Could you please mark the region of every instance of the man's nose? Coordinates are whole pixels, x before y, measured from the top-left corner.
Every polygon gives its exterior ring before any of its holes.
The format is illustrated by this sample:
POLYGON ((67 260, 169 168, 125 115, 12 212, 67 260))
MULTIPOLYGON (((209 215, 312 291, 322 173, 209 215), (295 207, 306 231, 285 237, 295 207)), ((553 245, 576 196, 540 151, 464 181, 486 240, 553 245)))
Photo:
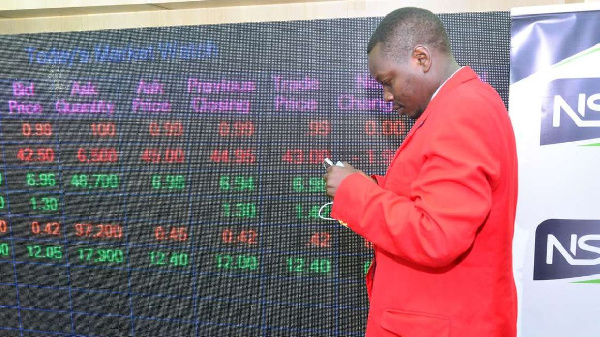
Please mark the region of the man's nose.
POLYGON ((383 97, 384 101, 389 102, 389 101, 393 101, 394 97, 393 97, 392 93, 386 90, 384 90, 383 95, 383 97))

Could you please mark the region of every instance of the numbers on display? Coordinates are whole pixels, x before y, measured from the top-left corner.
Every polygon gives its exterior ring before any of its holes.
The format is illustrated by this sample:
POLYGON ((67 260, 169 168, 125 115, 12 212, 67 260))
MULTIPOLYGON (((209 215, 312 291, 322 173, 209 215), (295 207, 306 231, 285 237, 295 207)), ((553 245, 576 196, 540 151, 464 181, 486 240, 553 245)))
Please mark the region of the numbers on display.
POLYGON ((252 164, 256 162, 256 157, 254 153, 254 149, 234 149, 230 151, 229 149, 213 149, 210 156, 210 161, 213 163, 223 163, 246 164, 252 164))
POLYGON ((154 230, 154 236, 157 241, 178 241, 182 242, 188 240, 188 231, 186 227, 169 227, 157 226, 154 230))
POLYGON ((311 261, 307 259, 303 258, 292 257, 286 259, 287 263, 287 268, 288 272, 302 274, 326 274, 331 273, 331 261, 328 259, 315 259, 311 261))
POLYGON ((22 135, 26 137, 35 136, 52 136, 53 132, 52 128, 52 124, 46 123, 22 123, 22 135))
POLYGON ((150 136, 160 136, 177 137, 182 136, 184 132, 183 123, 179 122, 160 122, 154 121, 149 123, 148 129, 150 136))
POLYGON ((123 236, 123 229, 121 225, 113 224, 103 224, 81 223, 76 223, 74 227, 75 229, 75 235, 79 237, 97 239, 121 239, 123 236))
POLYGON ((235 203, 233 204, 229 203, 222 204, 222 211, 223 209, 222 215, 227 218, 231 217, 242 218, 255 218, 257 214, 256 205, 253 203, 235 203))
POLYGON ((100 263, 122 263, 124 260, 124 255, 122 249, 89 248, 78 248, 78 256, 80 261, 100 263))
POLYGON ((58 199, 55 197, 39 197, 41 198, 31 197, 30 200, 31 209, 35 211, 54 212, 58 210, 58 199))
POLYGON ((250 245, 250 246, 258 244, 258 233, 253 229, 247 229, 239 230, 227 228, 222 231, 221 236, 222 242, 225 244, 237 244, 250 245))
POLYGON ((38 221, 35 221, 31 222, 31 233, 35 235, 44 235, 59 236, 60 234, 60 223, 58 222, 53 222, 41 223, 38 221))
POLYGON ((37 173, 39 174, 31 173, 27 173, 26 178, 26 182, 28 186, 33 187, 51 187, 56 186, 56 173, 37 173))
POLYGON ((141 160, 148 164, 155 164, 168 163, 166 164, 175 163, 185 163, 185 151, 179 148, 167 149, 151 148, 147 148, 142 151, 141 160))
POLYGON ((251 255, 240 255, 220 254, 216 254, 216 267, 219 269, 227 269, 250 270, 257 270, 259 266, 258 257, 251 255))
POLYGON ((232 123, 227 121, 220 121, 218 125, 218 132, 221 137, 249 137, 255 134, 255 127, 253 121, 236 121, 232 123))
POLYGON ((119 188, 119 176, 116 174, 93 174, 89 175, 85 174, 76 174, 71 177, 69 182, 70 186, 77 188, 86 189, 112 189, 119 188))
POLYGON ((117 133, 115 124, 110 122, 108 123, 94 123, 90 124, 90 128, 92 133, 92 136, 103 137, 115 137, 117 133))
POLYGON ((382 120, 384 121, 367 120, 365 123, 365 129, 364 127, 365 134, 370 135, 398 136, 403 136, 406 132, 406 126, 403 120, 382 120))
POLYGON ((185 187, 185 176, 181 175, 153 175, 151 179, 151 184, 153 189, 179 190, 184 189, 185 187))
POLYGON ((79 148, 77 154, 77 158, 80 163, 114 163, 118 162, 118 151, 114 148, 79 148))
POLYGON ((28 257, 39 259, 53 259, 58 260, 62 259, 63 255, 62 248, 61 246, 52 246, 30 245, 26 246, 28 253, 28 257))
POLYGON ((55 157, 54 148, 19 148, 17 154, 17 159, 18 159, 24 162, 53 162, 55 157))
POLYGON ((253 176, 221 176, 219 179, 219 188, 221 191, 232 192, 255 191, 255 180, 253 176))
POLYGON ((331 128, 329 120, 312 120, 308 122, 309 132, 308 130, 308 135, 313 136, 326 136, 330 134, 331 130, 331 128))
POLYGON ((10 255, 9 243, 0 243, 0 256, 4 256, 5 257, 10 255))
POLYGON ((331 237, 330 233, 324 232, 316 232, 311 235, 309 240, 306 245, 312 247, 331 247, 331 237))
POLYGON ((308 151, 303 149, 287 149, 281 159, 284 162, 291 164, 321 164, 325 158, 331 158, 331 152, 326 149, 309 149, 308 151))
POLYGON ((189 258, 187 253, 175 252, 152 251, 148 253, 151 266, 163 266, 184 267, 188 266, 189 262, 189 258))

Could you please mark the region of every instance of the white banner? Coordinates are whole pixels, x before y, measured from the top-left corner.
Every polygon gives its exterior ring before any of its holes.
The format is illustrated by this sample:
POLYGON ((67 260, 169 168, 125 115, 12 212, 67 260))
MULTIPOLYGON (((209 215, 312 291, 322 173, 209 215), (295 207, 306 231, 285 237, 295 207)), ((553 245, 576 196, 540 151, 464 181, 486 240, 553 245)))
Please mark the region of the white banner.
POLYGON ((511 77, 509 110, 517 139, 519 162, 519 198, 516 223, 514 252, 515 274, 519 295, 519 336, 594 337, 600 336, 600 216, 600 3, 517 9, 512 10, 511 77))

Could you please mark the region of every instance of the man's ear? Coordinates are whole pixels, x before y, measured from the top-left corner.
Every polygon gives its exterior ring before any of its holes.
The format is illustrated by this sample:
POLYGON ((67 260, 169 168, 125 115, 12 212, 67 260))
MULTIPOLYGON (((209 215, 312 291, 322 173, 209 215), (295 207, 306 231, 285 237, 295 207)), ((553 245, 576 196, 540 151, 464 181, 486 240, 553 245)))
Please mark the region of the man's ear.
POLYGON ((431 54, 428 48, 422 45, 417 45, 413 50, 412 56, 414 61, 415 61, 416 65, 420 67, 424 73, 426 73, 430 70, 432 62, 431 58, 431 54))

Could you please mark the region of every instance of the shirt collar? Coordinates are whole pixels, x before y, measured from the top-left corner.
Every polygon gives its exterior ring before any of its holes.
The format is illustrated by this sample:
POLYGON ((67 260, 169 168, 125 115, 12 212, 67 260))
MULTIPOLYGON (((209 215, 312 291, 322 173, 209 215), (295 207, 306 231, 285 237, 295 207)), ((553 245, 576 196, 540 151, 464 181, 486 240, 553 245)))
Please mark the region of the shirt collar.
POLYGON ((449 77, 440 85, 434 93, 431 98, 431 100, 436 96, 439 91, 454 75, 460 71, 463 67, 461 67, 458 69, 449 77))

